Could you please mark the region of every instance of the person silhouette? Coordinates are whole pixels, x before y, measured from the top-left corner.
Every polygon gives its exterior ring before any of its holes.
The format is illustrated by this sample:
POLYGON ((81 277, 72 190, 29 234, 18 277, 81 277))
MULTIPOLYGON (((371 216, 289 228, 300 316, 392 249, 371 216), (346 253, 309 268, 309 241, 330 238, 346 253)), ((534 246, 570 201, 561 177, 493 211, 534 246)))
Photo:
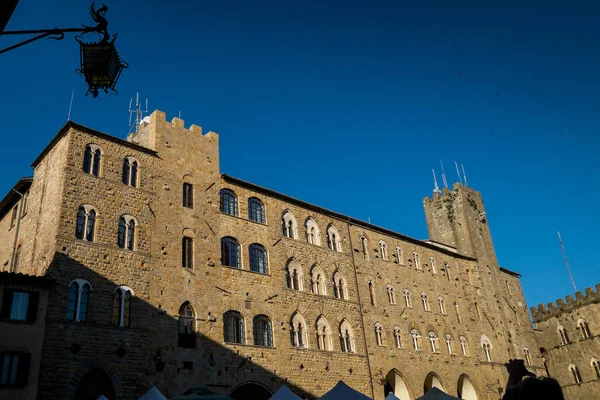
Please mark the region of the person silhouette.
POLYGON ((547 377, 539 377, 527 370, 522 359, 511 359, 505 365, 509 374, 509 377, 507 382, 505 395, 503 396, 503 400, 527 400, 532 399, 555 400, 564 400, 561 388, 559 384, 555 379, 547 377))

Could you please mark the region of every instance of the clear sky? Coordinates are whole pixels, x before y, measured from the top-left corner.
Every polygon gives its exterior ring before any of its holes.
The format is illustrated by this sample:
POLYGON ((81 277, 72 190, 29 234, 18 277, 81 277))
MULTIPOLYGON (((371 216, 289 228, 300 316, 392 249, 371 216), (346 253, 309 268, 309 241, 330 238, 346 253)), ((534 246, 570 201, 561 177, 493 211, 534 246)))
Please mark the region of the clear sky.
MULTIPOLYGON (((75 93, 71 117, 74 121, 125 139, 128 131, 128 100, 137 93, 149 100, 150 108, 164 110, 169 120, 180 112, 187 126, 195 123, 220 134, 222 172, 417 238, 427 238, 422 199, 433 191, 431 170, 444 161, 448 178, 455 182, 454 160, 465 165, 469 186, 482 192, 500 264, 521 274, 528 305, 551 301, 573 292, 561 255, 556 232, 561 230, 579 290, 600 282, 600 265, 598 261, 600 172, 597 156, 600 149, 600 3, 592 1, 429 1, 312 1, 132 0, 107 2, 110 33, 119 33, 116 46, 129 65, 118 83, 119 96, 85 97, 85 82, 74 72, 79 65, 79 48, 72 35, 59 42, 43 40, 0 56, 0 135, 0 186, 5 193, 21 176, 32 174, 30 164, 66 121, 72 89, 75 93)), ((92 24, 85 1, 21 0, 7 29, 35 29, 92 24)), ((14 38, 0 37, 0 48, 13 43, 14 38)))

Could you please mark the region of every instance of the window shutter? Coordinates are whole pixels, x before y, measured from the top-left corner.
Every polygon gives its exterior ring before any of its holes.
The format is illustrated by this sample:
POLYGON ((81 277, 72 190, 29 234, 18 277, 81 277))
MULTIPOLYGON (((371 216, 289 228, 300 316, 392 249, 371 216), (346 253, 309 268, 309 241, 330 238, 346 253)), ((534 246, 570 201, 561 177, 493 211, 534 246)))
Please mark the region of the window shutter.
POLYGON ((0 314, 0 319, 5 320, 9 319, 10 317, 11 310, 12 304, 12 300, 14 291, 5 289, 4 291, 1 309, 0 314))
POLYGON ((17 387, 23 387, 27 384, 28 380, 30 362, 31 358, 31 353, 19 353, 19 364, 17 373, 17 377, 16 381, 17 387))
POLYGON ((30 292, 29 295, 29 300, 27 314, 26 318, 27 322, 28 322, 32 323, 36 321, 39 301, 39 292, 30 292))

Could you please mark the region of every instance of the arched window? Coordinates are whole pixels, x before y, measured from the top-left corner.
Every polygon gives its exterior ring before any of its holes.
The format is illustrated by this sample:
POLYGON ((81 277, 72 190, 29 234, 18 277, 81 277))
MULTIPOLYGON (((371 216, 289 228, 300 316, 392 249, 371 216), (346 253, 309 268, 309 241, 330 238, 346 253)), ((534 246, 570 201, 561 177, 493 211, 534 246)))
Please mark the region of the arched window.
POLYGON ((419 351, 421 350, 420 345, 420 339, 421 337, 418 331, 418 330, 413 328, 410 332, 410 335, 412 339, 413 347, 415 351, 419 351))
POLYGON ((492 362, 491 351, 492 349, 491 344, 488 339, 484 336, 484 338, 482 338, 482 340, 481 344, 485 354, 486 359, 488 362, 492 362))
POLYGON ((562 345, 566 345, 570 343, 567 333, 565 329, 562 325, 559 325, 557 329, 560 337, 561 343, 562 345))
POLYGON ((446 274, 447 279, 450 280, 451 280, 450 271, 450 267, 448 262, 444 262, 444 270, 446 274))
POLYGON ((239 215, 238 210, 238 198, 232 190, 226 189, 222 189, 220 192, 220 209, 221 213, 228 214, 228 215, 237 216, 239 215))
POLYGON ((368 241, 365 236, 361 236, 360 238, 361 246, 361 250, 365 259, 367 260, 369 259, 368 252, 368 241))
POLYGON ((597 360, 599 359, 593 358, 591 360, 591 365, 594 371, 596 379, 600 379, 600 361, 597 360))
POLYGON ((133 217, 128 215, 120 216, 119 224, 118 237, 118 246, 123 249, 134 250, 135 244, 135 239, 136 223, 133 217))
POLYGON ((416 269, 421 269, 421 267, 418 253, 417 252, 413 252, 412 255, 413 255, 413 259, 414 265, 416 269))
POLYGON ((282 232, 283 236, 293 239, 297 239, 298 237, 297 228, 297 224, 296 220, 293 215, 288 209, 282 215, 282 232))
POLYGON ((368 282, 370 299, 371 301, 371 305, 374 306, 376 305, 375 290, 374 284, 370 279, 368 282))
POLYGON ((321 242, 320 241, 320 232, 316 223, 313 219, 309 217, 306 221, 305 224, 306 231, 307 241, 309 244, 318 245, 320 246, 321 242))
POLYGON ((574 383, 577 384, 582 383, 581 377, 578 369, 577 366, 571 363, 569 366, 569 370, 571 373, 574 383))
POLYGON ((262 224, 266 224, 265 212, 265 208, 263 203, 257 198, 253 197, 248 199, 248 216, 249 220, 262 224))
POLYGON ((401 248, 398 246, 396 246, 395 249, 395 254, 397 261, 398 264, 403 264, 403 254, 401 248))
POLYGON ((307 326, 305 321, 303 317, 299 312, 295 312, 292 317, 290 330, 291 336, 291 342, 294 347, 303 348, 308 348, 309 346, 308 341, 307 326))
POLYGON ((400 327, 398 326, 394 326, 393 330, 394 340, 396 348, 400 348, 402 347, 401 332, 400 327))
POLYGON ((263 246, 259 244, 252 244, 249 246, 250 262, 250 269, 251 271, 263 274, 268 274, 268 260, 267 253, 263 246))
POLYGON ((374 327, 375 336, 376 338, 376 342, 378 346, 382 346, 384 345, 383 340, 383 329, 382 325, 378 322, 377 322, 374 327))
POLYGON ((99 177, 100 172, 101 160, 102 153, 100 149, 97 145, 93 144, 88 144, 84 154, 83 171, 93 175, 99 177))
POLYGON ((403 291, 403 295, 406 307, 412 308, 410 292, 408 289, 404 289, 403 291))
POLYGON ((81 322, 85 322, 87 319, 89 300, 89 295, 92 288, 90 283, 83 279, 75 279, 70 283, 67 301, 68 301, 66 318, 70 321, 81 322))
POLYGON ((335 297, 339 299, 348 300, 348 291, 347 282, 342 274, 339 270, 334 273, 333 278, 333 284, 335 297))
POLYGON ((421 293, 421 298, 424 310, 426 311, 430 311, 429 307, 428 298, 427 294, 424 292, 421 293))
POLYGON ((433 353, 437 353, 438 351, 437 344, 438 338, 434 331, 429 331, 428 336, 428 338, 430 342, 431 348, 433 353))
POLYGON ((388 295, 388 300, 390 304, 396 304, 395 292, 393 287, 389 284, 386 286, 386 290, 388 295))
POLYGON ((286 270, 287 270, 287 288, 296 290, 303 291, 303 274, 301 266, 293 259, 290 259, 288 262, 286 270))
MULTIPOLYGON (((192 234, 189 230, 186 236, 182 236, 182 267, 185 268, 192 269, 194 262, 194 247, 193 243, 194 241, 192 236, 187 236, 192 234)), ((183 233, 186 234, 186 232, 183 233)))
POLYGON ((529 366, 531 366, 532 365, 530 351, 528 347, 524 347, 523 350, 523 352, 526 364, 529 366))
POLYGON ((195 348, 195 313, 190 303, 186 301, 181 306, 179 310, 178 325, 178 346, 185 348, 195 348))
POLYGON ((446 334, 445 338, 448 354, 453 354, 453 346, 452 348, 453 339, 451 335, 450 334, 446 334))
POLYGON ((335 227, 333 225, 329 225, 328 230, 327 228, 328 244, 329 248, 334 251, 341 252, 342 252, 341 238, 339 233, 335 227))
POLYGON ((113 325, 120 327, 130 327, 131 305, 131 300, 133 293, 129 287, 125 286, 120 286, 115 289, 113 296, 113 325))
POLYGON ((132 157, 126 157, 123 162, 122 176, 122 180, 123 184, 134 187, 137 187, 138 183, 138 173, 139 169, 137 160, 132 157))
POLYGON ((355 337, 351 326, 347 320, 343 320, 340 326, 340 336, 341 346, 342 352, 352 353, 356 353, 355 337))
POLYGON ((454 305, 457 319, 458 323, 461 323, 461 317, 458 303, 456 302, 454 302, 454 305))
POLYGON ((30 192, 29 190, 24 194, 23 199, 23 201, 21 211, 21 218, 22 218, 27 214, 28 206, 28 201, 30 192))
POLYGON ((263 315, 259 315, 254 317, 253 321, 253 325, 254 345, 258 346, 273 347, 272 328, 271 322, 268 317, 263 315))
POLYGON ((444 298, 441 296, 439 298, 438 296, 438 302, 441 314, 446 314, 444 298))
POLYGON ((592 337, 588 324, 585 320, 580 318, 577 323, 577 327, 580 331, 580 332, 582 339, 588 339, 592 337))
POLYGON ((221 239, 221 244, 222 266, 228 266, 234 268, 241 269, 242 264, 241 261, 241 253, 239 244, 235 238, 229 237, 225 237, 221 239))
POLYGON ((316 325, 317 345, 320 350, 332 351, 333 349, 331 328, 330 325, 324 316, 321 315, 317 320, 316 325))
POLYGON ((381 257, 382 260, 387 261, 388 261, 387 244, 382 240, 380 240, 378 244, 379 246, 381 257))
POLYGON ((76 230, 75 235, 77 239, 93 242, 94 240, 95 229, 96 211, 92 206, 88 205, 81 205, 78 210, 76 224, 76 230))
POLYGON ((233 311, 229 311, 224 314, 224 340, 226 343, 245 344, 245 331, 244 322, 243 318, 239 312, 233 311))
POLYGON ((311 270, 311 283, 312 293, 322 295, 327 295, 327 288, 325 276, 322 270, 318 265, 314 265, 311 270))
POLYGON ((431 270, 431 271, 433 274, 437 274, 436 265, 436 261, 434 257, 429 257, 430 264, 431 270))
MULTIPOLYGON (((183 185, 183 198, 182 196, 183 202, 182 206, 186 208, 193 209, 194 207, 194 188, 193 184, 188 182, 184 182, 183 185)), ((186 177, 183 178, 186 179, 186 177)))
POLYGON ((460 336, 459 340, 463 356, 468 356, 468 350, 466 338, 464 336, 460 336))

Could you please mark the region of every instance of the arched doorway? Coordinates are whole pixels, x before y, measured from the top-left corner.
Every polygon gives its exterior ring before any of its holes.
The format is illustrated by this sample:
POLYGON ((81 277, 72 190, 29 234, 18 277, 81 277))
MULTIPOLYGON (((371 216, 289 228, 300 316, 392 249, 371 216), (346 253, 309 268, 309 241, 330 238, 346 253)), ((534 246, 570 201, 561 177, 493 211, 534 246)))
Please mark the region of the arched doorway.
POLYGON ((411 400, 406 382, 404 380, 397 370, 391 370, 386 376, 384 388, 384 396, 387 397, 389 393, 394 393, 395 396, 401 400, 411 400))
POLYGON ((111 379, 101 368, 93 368, 82 378, 77 386, 74 398, 78 400, 97 400, 102 395, 111 400, 115 400, 115 394, 111 379))
POLYGON ((478 400, 475 389, 470 379, 464 374, 459 377, 457 388, 457 394, 459 398, 466 400, 478 400))
POLYGON ((444 392, 446 392, 440 379, 437 374, 433 373, 435 372, 430 372, 426 377, 424 383, 424 394, 432 388, 435 387, 444 392))
POLYGON ((236 387, 229 395, 233 400, 268 400, 274 394, 264 386, 257 383, 248 382, 250 383, 244 383, 236 387))

